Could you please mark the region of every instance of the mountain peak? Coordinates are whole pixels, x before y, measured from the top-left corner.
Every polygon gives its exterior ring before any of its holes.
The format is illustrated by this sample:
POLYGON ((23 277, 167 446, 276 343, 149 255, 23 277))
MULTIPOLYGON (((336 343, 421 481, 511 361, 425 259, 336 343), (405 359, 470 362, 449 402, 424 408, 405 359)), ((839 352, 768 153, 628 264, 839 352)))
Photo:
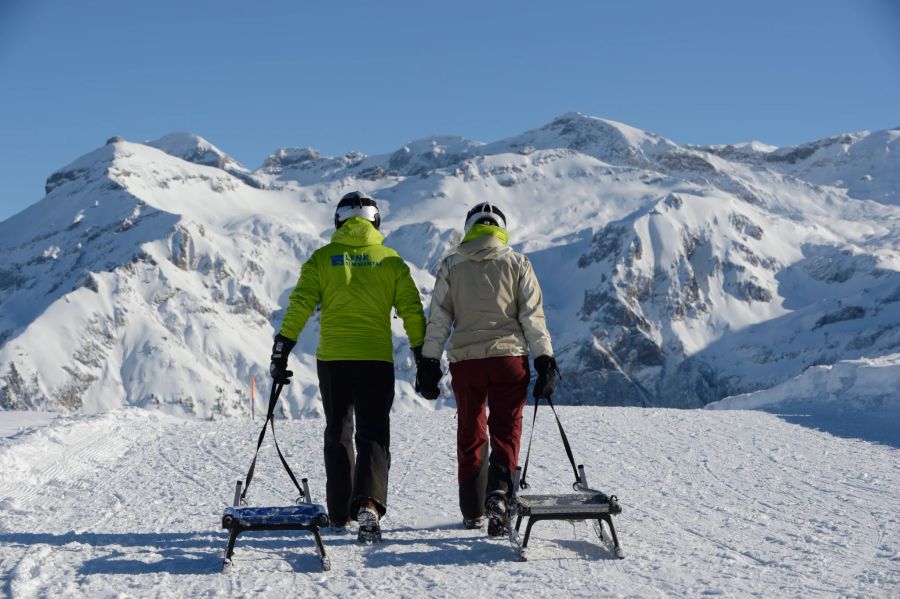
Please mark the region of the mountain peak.
POLYGON ((542 127, 525 133, 487 146, 488 151, 503 151, 520 152, 539 150, 564 148, 574 150, 611 164, 633 166, 644 166, 650 161, 648 157, 678 148, 674 143, 655 134, 614 121, 586 115, 579 112, 569 112, 561 115, 542 127))
POLYGON ((288 147, 281 148, 270 154, 265 160, 262 168, 266 173, 280 174, 283 170, 296 167, 316 160, 321 157, 321 153, 316 149, 309 147, 288 147))
POLYGON ((388 168, 409 175, 417 175, 433 169, 446 167, 460 162, 477 154, 485 144, 469 140, 460 136, 438 135, 411 141, 390 155, 388 162, 388 168))
POLYGON ((247 172, 248 170, 215 146, 200 136, 189 132, 175 132, 144 144, 158 149, 168 154, 196 164, 215 167, 220 169, 247 172))
POLYGON ((431 152, 442 153, 451 153, 469 150, 483 146, 483 143, 470 140, 461 136, 443 135, 433 135, 410 141, 403 146, 417 153, 431 152))
POLYGON ((45 193, 49 194, 54 190, 68 183, 79 181, 83 182, 103 176, 109 164, 114 160, 117 151, 115 142, 107 144, 84 155, 67 165, 51 174, 47 179, 45 185, 45 193))
POLYGON ((621 138, 631 145, 640 146, 649 142, 654 145, 668 141, 656 134, 615 121, 592 116, 577 112, 569 112, 558 117, 541 129, 557 131, 564 136, 576 136, 576 140, 582 143, 589 140, 577 136, 588 136, 594 138, 621 138))

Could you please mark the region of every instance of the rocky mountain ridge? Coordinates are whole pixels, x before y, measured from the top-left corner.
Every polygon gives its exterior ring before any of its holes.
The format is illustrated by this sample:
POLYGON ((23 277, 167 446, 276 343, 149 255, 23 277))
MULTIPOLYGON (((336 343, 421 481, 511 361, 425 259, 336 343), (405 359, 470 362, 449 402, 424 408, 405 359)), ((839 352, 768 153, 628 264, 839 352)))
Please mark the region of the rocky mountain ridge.
MULTIPOLYGON (((139 405, 204 417, 233 416, 248 412, 251 376, 264 393, 270 341, 305 256, 330 237, 334 202, 346 191, 359 188, 375 195, 383 212, 385 240, 408 260, 427 306, 436 266, 459 240, 463 216, 472 204, 488 199, 507 213, 513 246, 529 255, 541 279, 549 323, 564 376, 558 400, 565 403, 692 407, 777 385, 814 366, 896 353, 900 342, 900 252, 898 246, 900 153, 894 151, 900 131, 851 134, 780 150, 760 144, 700 147, 682 145, 620 123, 569 112, 537 130, 488 144, 445 135, 417 140, 387 155, 326 157, 312 148, 284 148, 272 153, 258 170, 250 170, 195 134, 173 134, 143 145, 116 138, 48 177, 46 198, 0 224, 0 407, 94 411, 120 405, 139 405)), ((294 352, 296 378, 282 405, 286 415, 296 417, 319 411, 314 357, 318 323, 311 321, 294 352)), ((399 409, 433 405, 415 397, 411 386, 412 368, 399 320, 394 322, 399 409)), ((447 387, 438 407, 453 401, 447 387)))

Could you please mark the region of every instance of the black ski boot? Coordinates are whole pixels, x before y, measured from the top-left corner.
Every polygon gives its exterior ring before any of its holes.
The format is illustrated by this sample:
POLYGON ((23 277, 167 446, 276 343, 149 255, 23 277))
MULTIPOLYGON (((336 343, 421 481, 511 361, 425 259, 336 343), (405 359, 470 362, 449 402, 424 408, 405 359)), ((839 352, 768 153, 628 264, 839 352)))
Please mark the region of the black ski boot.
POLYGON ((465 529, 479 529, 483 528, 484 524, 484 516, 479 516, 474 518, 464 518, 463 522, 465 529))
POLYGON ((359 527, 358 532, 358 541, 362 543, 372 543, 381 542, 382 539, 379 520, 379 513, 373 502, 367 500, 360 508, 357 517, 359 527))
POLYGON ((493 493, 486 499, 486 513, 488 520, 488 535, 492 537, 507 535, 509 531, 509 519, 508 508, 505 496, 501 493, 493 493))

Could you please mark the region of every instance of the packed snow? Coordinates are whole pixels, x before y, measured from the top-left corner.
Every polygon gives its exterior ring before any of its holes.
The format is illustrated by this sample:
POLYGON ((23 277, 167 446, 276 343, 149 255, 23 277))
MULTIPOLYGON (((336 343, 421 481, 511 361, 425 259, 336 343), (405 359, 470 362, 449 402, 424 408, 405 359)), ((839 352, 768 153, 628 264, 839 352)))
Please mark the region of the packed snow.
POLYGON ((44 425, 56 418, 59 414, 51 412, 21 411, 9 410, 0 414, 0 438, 9 437, 15 434, 22 433, 34 427, 44 425))
MULTIPOLYGON (((395 413, 392 420, 392 471, 382 545, 359 545, 352 531, 323 534, 333 569, 322 572, 308 533, 244 533, 238 541, 231 569, 221 572, 226 535, 220 528, 221 515, 232 499, 234 481, 246 475, 261 420, 188 421, 136 408, 97 415, 64 417, 0 441, 0 593, 13 599, 54 596, 89 597, 389 596, 393 597, 598 596, 687 597, 709 595, 783 597, 896 597, 900 591, 900 520, 896 499, 900 481, 897 437, 892 445, 837 437, 763 412, 580 407, 561 407, 560 415, 591 484, 619 497, 624 512, 614 518, 626 558, 617 561, 586 522, 542 522, 534 527, 529 562, 519 562, 509 542, 462 528, 456 502, 454 411, 395 413)), ((323 419, 277 420, 278 441, 296 472, 309 477, 314 498, 324 499, 324 476, 321 458, 323 419)), ((534 492, 568 492, 572 477, 550 411, 539 411, 529 478, 534 492)), ((267 439, 248 498, 256 505, 290 503, 296 494, 267 439)))

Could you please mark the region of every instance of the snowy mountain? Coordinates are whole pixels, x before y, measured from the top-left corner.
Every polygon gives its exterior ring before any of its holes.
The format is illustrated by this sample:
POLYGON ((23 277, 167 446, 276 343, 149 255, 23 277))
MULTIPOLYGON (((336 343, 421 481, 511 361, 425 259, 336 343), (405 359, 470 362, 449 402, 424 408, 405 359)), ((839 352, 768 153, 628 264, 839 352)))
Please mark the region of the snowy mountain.
MULTIPOLYGON (((564 403, 696 407, 734 395, 777 387, 813 368, 895 354, 900 346, 900 156, 897 130, 839 136, 788 149, 756 143, 705 147, 686 146, 619 123, 570 112, 538 129, 488 144, 445 135, 414 141, 388 155, 328 157, 311 148, 284 148, 274 152, 253 172, 195 134, 173 134, 143 145, 116 138, 48 177, 46 198, 0 224, 0 405, 6 408, 95 411, 128 404, 205 417, 239 415, 249 411, 250 378, 265 392, 271 340, 304 258, 331 235, 334 202, 348 190, 363 189, 379 199, 387 242, 407 259, 427 305, 437 263, 458 242, 464 214, 476 201, 495 201, 508 216, 512 243, 531 257, 543 286, 548 321, 564 377, 558 400, 564 403)), ((295 382, 287 390, 282 409, 291 417, 318 411, 315 359, 317 323, 311 320, 294 353, 295 382)), ((399 320, 394 324, 400 410, 435 405, 416 398, 411 388, 412 364, 399 320)), ((436 405, 453 402, 448 391, 436 405)))
POLYGON ((698 149, 735 161, 764 166, 817 184, 844 188, 853 198, 870 199, 895 205, 900 203, 900 175, 896 168, 897 161, 896 152, 900 151, 900 126, 891 130, 840 135, 792 147, 778 148, 758 143, 707 147, 698 149))

